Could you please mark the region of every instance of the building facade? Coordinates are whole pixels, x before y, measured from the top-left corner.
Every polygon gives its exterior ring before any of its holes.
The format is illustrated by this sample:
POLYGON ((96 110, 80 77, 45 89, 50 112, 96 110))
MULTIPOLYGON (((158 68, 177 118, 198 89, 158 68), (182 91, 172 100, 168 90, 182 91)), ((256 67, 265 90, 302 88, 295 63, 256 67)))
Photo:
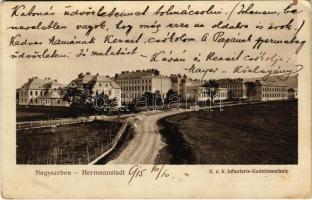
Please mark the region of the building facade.
POLYGON ((211 95, 207 92, 207 88, 205 87, 198 87, 197 94, 197 101, 207 101, 213 99, 213 101, 220 101, 224 100, 228 98, 228 92, 227 88, 218 88, 212 99, 211 95))
POLYGON ((65 88, 65 90, 66 90, 71 87, 82 87, 85 85, 89 85, 92 89, 94 93, 93 94, 94 96, 98 94, 106 94, 110 99, 114 99, 114 97, 117 101, 117 106, 120 107, 121 105, 121 89, 119 85, 113 80, 107 76, 99 75, 98 73, 94 75, 93 75, 89 72, 88 72, 84 74, 82 73, 78 74, 78 77, 70 82, 65 88))
POLYGON ((197 89, 198 87, 202 87, 204 85, 204 81, 196 79, 192 79, 188 78, 184 73, 184 75, 176 74, 171 74, 170 77, 172 84, 172 89, 184 100, 191 98, 194 96, 197 96, 197 89))
POLYGON ((121 103, 127 103, 132 102, 133 99, 143 95, 145 92, 149 92, 153 93, 159 91, 162 97, 165 98, 168 91, 172 88, 172 84, 169 77, 161 75, 158 70, 154 69, 148 69, 146 70, 124 71, 120 74, 115 74, 115 80, 117 84, 121 86, 121 103))
POLYGON ((229 99, 247 99, 247 90, 245 83, 243 79, 237 78, 239 79, 224 79, 216 80, 216 84, 217 83, 219 88, 226 88, 228 93, 227 95, 229 99))
POLYGON ((63 89, 64 85, 61 84, 55 80, 48 78, 41 79, 37 77, 32 77, 22 87, 18 89, 18 105, 30 105, 57 106, 68 106, 67 102, 63 101, 63 94, 64 96, 63 89))
POLYGON ((280 100, 284 100, 288 99, 288 87, 283 85, 280 85, 276 83, 269 83, 264 81, 258 80, 255 81, 254 91, 249 95, 249 99, 252 100, 269 101, 280 100))
POLYGON ((298 97, 298 92, 297 88, 289 88, 288 91, 288 99, 297 99, 298 97))

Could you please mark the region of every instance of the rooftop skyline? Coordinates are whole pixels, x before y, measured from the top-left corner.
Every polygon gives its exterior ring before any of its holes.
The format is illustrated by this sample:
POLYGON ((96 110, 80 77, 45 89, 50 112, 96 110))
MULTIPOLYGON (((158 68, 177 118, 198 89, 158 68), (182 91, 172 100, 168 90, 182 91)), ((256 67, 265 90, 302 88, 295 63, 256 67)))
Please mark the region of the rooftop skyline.
MULTIPOLYGON (((57 82, 65 86, 69 84, 73 81, 77 79, 81 78, 81 75, 94 77, 95 76, 99 76, 103 78, 109 78, 114 79, 116 76, 116 72, 115 74, 110 76, 105 74, 96 73, 88 72, 81 72, 74 75, 72 76, 74 77, 67 82, 63 82, 58 79, 59 76, 57 77, 42 76, 42 77, 37 76, 33 76, 29 77, 23 82, 15 88, 19 88, 21 87, 25 84, 31 79, 40 79, 43 81, 57 82)), ((118 73, 118 77, 123 79, 128 73, 132 73, 131 78, 142 77, 144 73, 153 73, 162 76, 164 75, 156 69, 144 69, 140 70, 122 71, 118 73), (139 75, 141 76, 136 76, 139 75)), ((290 88, 297 88, 298 86, 298 79, 297 75, 293 75, 295 76, 291 76, 285 81, 279 80, 276 76, 272 76, 269 80, 269 82, 275 82, 276 85, 285 85, 289 87, 290 88)), ((232 78, 226 77, 222 77, 220 78, 210 78, 212 79, 221 81, 227 79, 244 79, 244 82, 253 81, 259 80, 259 81, 263 82, 260 77, 249 77, 241 78, 243 77, 232 78)), ((185 76, 189 79, 196 80, 201 80, 199 79, 193 78, 188 76, 185 76)), ((177 75, 180 73, 165 75, 166 76, 170 77, 170 75, 177 75)), ((180 74, 182 78, 183 76, 187 74, 180 74)))
MULTIPOLYGON (((185 74, 188 78, 193 79, 201 79, 200 75, 198 74, 187 73, 183 70, 178 70, 175 68, 169 68, 167 69, 159 67, 141 68, 125 68, 119 67, 121 68, 105 66, 89 67, 88 69, 85 67, 79 67, 78 66, 76 70, 72 65, 65 68, 69 69, 61 72, 63 67, 58 66, 52 67, 48 71, 46 67, 40 67, 42 68, 36 67, 34 68, 30 66, 25 65, 21 70, 17 69, 17 73, 16 86, 18 88, 28 81, 29 78, 36 77, 41 78, 39 79, 49 78, 52 80, 56 80, 62 84, 66 84, 70 83, 73 79, 77 78, 80 73, 87 74, 85 73, 90 73, 93 75, 99 74, 105 76, 113 77, 117 74, 122 74, 122 72, 135 72, 139 70, 146 71, 154 69, 158 70, 160 75, 167 76, 169 77, 172 74, 179 74, 182 76, 185 74), (54 68, 58 68, 60 70, 55 70, 54 68)), ((209 74, 209 76, 205 77, 204 80, 214 79, 231 78, 231 79, 236 78, 253 79, 258 78, 262 78, 257 74, 253 74, 253 76, 244 76, 240 74, 235 76, 231 74, 220 75, 218 74, 209 74)))

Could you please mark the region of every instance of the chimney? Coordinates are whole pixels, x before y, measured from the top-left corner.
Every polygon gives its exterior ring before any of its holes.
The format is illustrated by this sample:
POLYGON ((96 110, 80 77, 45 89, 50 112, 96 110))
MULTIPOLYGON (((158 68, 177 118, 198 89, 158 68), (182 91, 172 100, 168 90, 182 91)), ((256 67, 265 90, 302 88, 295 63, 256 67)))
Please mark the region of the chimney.
POLYGON ((86 75, 90 75, 90 72, 86 72, 86 75))
POLYGON ((54 79, 55 82, 57 82, 57 79, 54 79))
POLYGON ((108 74, 107 76, 106 74, 106 78, 109 78, 108 74))
POLYGON ((98 74, 100 73, 96 73, 96 76, 100 75, 98 74))

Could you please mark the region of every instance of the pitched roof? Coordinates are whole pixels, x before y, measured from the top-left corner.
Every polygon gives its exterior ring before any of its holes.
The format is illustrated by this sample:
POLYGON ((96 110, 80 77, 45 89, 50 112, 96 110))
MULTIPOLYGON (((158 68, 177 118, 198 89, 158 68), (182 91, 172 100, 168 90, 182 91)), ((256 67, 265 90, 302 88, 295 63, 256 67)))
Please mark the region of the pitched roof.
POLYGON ((256 80, 255 83, 256 86, 270 86, 283 87, 287 87, 287 86, 278 82, 272 81, 266 81, 260 80, 256 80))
POLYGON ((94 80, 96 82, 108 82, 110 83, 112 88, 118 89, 121 88, 114 80, 108 77, 101 75, 95 75, 94 80))
POLYGON ((100 82, 105 82, 110 83, 111 87, 117 89, 121 88, 120 87, 116 82, 108 77, 102 75, 96 74, 97 75, 93 75, 89 73, 84 74, 80 73, 77 78, 71 81, 71 83, 66 86, 66 88, 71 87, 80 87, 84 85, 85 84, 91 85, 93 87, 95 83, 100 82))
POLYGON ((63 85, 59 83, 55 80, 48 79, 46 78, 47 79, 42 79, 35 77, 31 78, 30 78, 27 83, 26 83, 20 88, 30 89, 34 89, 32 90, 39 89, 46 89, 50 87, 52 86, 50 85, 56 85, 61 86, 63 85))
POLYGON ((115 78, 116 79, 125 79, 134 78, 151 77, 167 77, 159 74, 161 73, 157 70, 155 69, 146 69, 148 70, 144 70, 128 71, 124 71, 120 74, 117 74, 115 78))
POLYGON ((238 79, 240 78, 236 79, 223 79, 215 80, 216 83, 221 84, 239 84, 244 83, 246 82, 242 79, 238 79))

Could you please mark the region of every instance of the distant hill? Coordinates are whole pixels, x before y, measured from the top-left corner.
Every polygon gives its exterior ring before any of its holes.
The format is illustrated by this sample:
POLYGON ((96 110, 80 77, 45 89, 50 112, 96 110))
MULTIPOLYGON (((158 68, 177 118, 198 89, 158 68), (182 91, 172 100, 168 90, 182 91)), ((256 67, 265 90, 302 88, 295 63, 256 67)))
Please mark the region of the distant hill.
MULTIPOLYGON (((286 80, 282 80, 277 77, 279 76, 271 76, 267 81, 272 83, 272 84, 276 83, 278 85, 285 85, 289 87, 287 88, 298 88, 298 75, 293 75, 295 76, 291 76, 286 80)), ((251 81, 260 80, 263 78, 261 77, 257 78, 244 78, 244 81, 251 81)))

